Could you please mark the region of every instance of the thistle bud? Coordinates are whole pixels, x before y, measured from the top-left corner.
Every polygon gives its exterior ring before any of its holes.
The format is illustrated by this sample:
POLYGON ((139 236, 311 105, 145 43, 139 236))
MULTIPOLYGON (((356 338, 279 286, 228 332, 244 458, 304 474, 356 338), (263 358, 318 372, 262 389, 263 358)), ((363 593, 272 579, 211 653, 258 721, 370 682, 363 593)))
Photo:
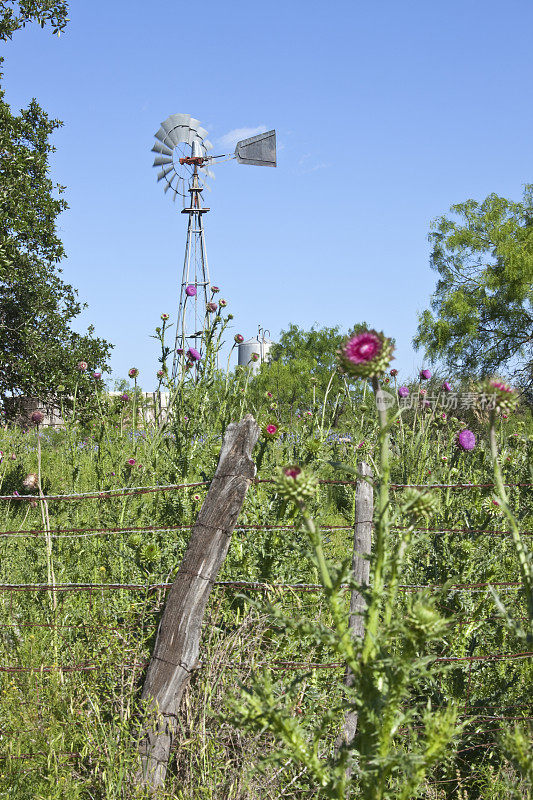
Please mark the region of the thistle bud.
POLYGON ((311 475, 306 474, 299 466, 291 465, 282 469, 274 483, 277 492, 283 499, 291 501, 298 504, 305 502, 314 495, 317 485, 316 479, 311 475))

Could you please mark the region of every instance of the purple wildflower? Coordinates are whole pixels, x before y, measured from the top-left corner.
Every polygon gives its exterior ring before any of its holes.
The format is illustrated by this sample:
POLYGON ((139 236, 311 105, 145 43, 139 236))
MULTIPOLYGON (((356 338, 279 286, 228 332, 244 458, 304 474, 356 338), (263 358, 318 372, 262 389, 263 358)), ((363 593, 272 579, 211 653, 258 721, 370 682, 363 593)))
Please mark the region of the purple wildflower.
POLYGON ((432 375, 431 371, 427 369, 424 369, 420 371, 420 378, 425 380, 429 380, 430 379, 432 375))
POLYGON ((448 392, 452 391, 452 387, 450 383, 446 381, 442 384, 442 389, 447 392, 448 392))
POLYGON ((401 386, 398 390, 398 395, 403 398, 409 396, 409 389, 405 386, 401 386))
POLYGON ((462 429, 457 437, 457 444, 459 448, 465 451, 469 451, 474 449, 476 444, 476 440, 475 436, 473 432, 467 429, 462 429))
POLYGON ((194 348, 190 348, 187 352, 187 357, 193 361, 197 361, 201 360, 201 354, 194 348))
POLYGON ((193 297, 196 295, 197 291, 196 287, 193 285, 188 285, 185 290, 186 295, 189 297, 193 297))

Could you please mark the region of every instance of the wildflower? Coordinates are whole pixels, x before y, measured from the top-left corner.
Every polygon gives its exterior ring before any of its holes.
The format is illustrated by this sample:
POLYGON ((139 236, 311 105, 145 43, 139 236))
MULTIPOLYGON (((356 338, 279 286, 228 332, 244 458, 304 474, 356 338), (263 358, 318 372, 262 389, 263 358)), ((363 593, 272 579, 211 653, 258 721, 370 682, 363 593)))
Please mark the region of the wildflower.
POLYGON ((176 350, 176 354, 180 356, 183 355, 184 350, 182 349, 184 348, 177 348, 176 350))
POLYGON ((259 354, 257 353, 252 353, 249 361, 256 362, 259 360, 259 354))
POLYGON ((131 458, 126 461, 126 464, 130 466, 134 466, 136 464, 136 460, 133 458, 131 458))
POLYGON ((206 308, 207 312, 215 312, 217 309, 217 304, 213 302, 210 302, 206 304, 206 308))
POLYGON ((312 416, 312 412, 308 410, 306 413, 306 415, 310 417, 312 416))
POLYGON ((201 360, 201 354, 194 348, 190 348, 187 352, 187 357, 193 361, 197 361, 201 360))
POLYGON ((304 502, 312 497, 315 491, 317 485, 316 480, 313 476, 306 474, 299 466, 291 465, 282 469, 274 482, 275 487, 277 491, 283 499, 292 501, 299 504, 304 502))
POLYGON ((85 372, 87 370, 88 366, 86 362, 84 361, 80 361, 77 365, 77 369, 81 372, 85 372))
POLYGON ((265 424, 262 428, 263 435, 268 439, 276 439, 280 434, 280 425, 276 422, 272 421, 265 424))
POLYGON ((30 490, 34 490, 38 488, 38 478, 37 474, 33 473, 29 473, 24 479, 22 483, 25 489, 30 490))
POLYGON ((139 370, 136 368, 131 368, 128 372, 129 377, 132 378, 132 379, 137 377, 139 373, 139 370))
POLYGON ((200 500, 201 499, 199 494, 195 494, 193 497, 193 500, 197 501, 196 502, 200 500))
POLYGON ((220 308, 223 308, 227 306, 227 302, 225 299, 221 299, 220 298, 219 303, 220 308))
POLYGON ((427 369, 422 369, 419 374, 421 379, 428 380, 430 379, 432 375, 431 371, 427 369))
POLYGON ((158 370, 156 374, 156 375, 160 380, 164 375, 164 370, 158 370))
POLYGON ((367 330, 359 333, 353 333, 343 344, 337 352, 341 370, 353 377, 372 378, 381 375, 389 365, 394 347, 390 339, 386 338, 383 333, 379 333, 374 330, 367 330))
POLYGON ((197 291, 196 287, 193 285, 188 285, 185 290, 186 295, 189 297, 193 297, 196 295, 197 291))
POLYGON ((167 321, 169 318, 169 314, 165 313, 162 313, 160 318, 161 318, 162 321, 167 321))
POLYGON ((476 439, 474 433, 469 430, 465 428, 466 429, 461 430, 457 437, 457 446, 461 449, 465 451, 469 451, 474 449, 476 444, 476 439))
POLYGON ((265 394, 265 396, 269 399, 271 399, 273 396, 273 394, 269 391, 268 390, 265 394))
POLYGON ((397 376, 398 372, 398 370, 396 369, 391 369, 390 371, 390 375, 393 377, 397 376))
POLYGON ((447 456, 443 455, 442 457, 441 455, 441 459, 443 462, 447 462, 448 460, 447 456))
POLYGON ((211 290, 213 294, 218 293, 220 290, 218 286, 211 286, 211 290))
POLYGON ((422 402, 422 406, 425 408, 429 408, 430 406, 430 402, 427 400, 423 400, 422 402))
POLYGON ((386 385, 390 384, 390 379, 391 378, 387 377, 383 379, 383 384, 386 385))
POLYGON ((501 412, 508 414, 514 411, 518 404, 518 397, 514 389, 509 385, 498 379, 488 379, 481 384, 480 389, 489 399, 492 403, 492 407, 497 409, 501 412))
POLYGON ((398 395, 402 398, 409 396, 409 389, 404 386, 400 386, 398 390, 398 395))
POLYGON ((102 373, 97 371, 93 372, 93 378, 96 380, 100 380, 102 376, 102 373))
POLYGON ((419 395, 421 396, 425 396, 427 394, 427 390, 423 388, 419 389, 419 395))
POLYGON ((37 426, 43 422, 44 416, 38 409, 31 414, 31 421, 37 426))
POLYGON ((128 402, 129 400, 129 396, 127 393, 123 393, 120 397, 120 399, 124 402, 128 402))
POLYGON ((442 384, 442 389, 447 392, 448 392, 452 391, 452 387, 450 383, 446 381, 442 384))
POLYGON ((244 337, 240 334, 236 334, 234 337, 234 341, 238 344, 242 343, 244 341, 244 337))

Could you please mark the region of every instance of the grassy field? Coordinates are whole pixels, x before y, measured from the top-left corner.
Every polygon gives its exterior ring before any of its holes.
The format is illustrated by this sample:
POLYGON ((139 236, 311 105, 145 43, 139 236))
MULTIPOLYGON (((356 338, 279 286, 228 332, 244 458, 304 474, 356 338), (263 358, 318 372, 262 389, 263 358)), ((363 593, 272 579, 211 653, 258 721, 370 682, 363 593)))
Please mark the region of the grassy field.
MULTIPOLYGON (((0 797, 55 800, 131 798, 139 718, 137 702, 168 584, 175 574, 216 464, 226 424, 251 411, 265 431, 255 449, 260 478, 271 478, 286 464, 298 464, 321 481, 308 509, 321 528, 324 552, 331 565, 351 558, 354 514, 353 467, 365 460, 379 479, 378 419, 371 393, 348 389, 339 376, 314 394, 313 404, 286 403, 264 367, 258 380, 246 368, 229 377, 212 372, 197 383, 185 384, 176 396, 172 420, 159 428, 143 424, 143 405, 133 389, 109 403, 100 388, 77 405, 64 429, 0 427, 1 529, 1 612, 0 797), (135 492, 135 487, 168 487, 155 491, 135 492)), ((416 683, 406 687, 399 707, 411 706, 419 715, 394 731, 392 748, 405 753, 428 726, 424 709, 454 705, 458 714, 452 742, 412 796, 431 798, 510 798, 527 796, 529 778, 517 754, 521 732, 531 737, 531 660, 532 642, 525 637, 527 610, 519 562, 509 523, 495 495, 487 412, 475 407, 451 408, 437 378, 407 384, 416 402, 393 421, 390 439, 391 518, 388 545, 392 554, 409 524, 414 533, 401 567, 387 641, 389 671, 414 656, 395 621, 410 618, 418 600, 432 606, 444 622, 436 638, 420 640, 415 658, 429 658, 416 683), (414 527, 404 512, 405 485, 449 485, 432 490, 439 504, 414 527), (457 446, 457 436, 465 428, 475 433, 475 447, 467 451, 457 446)), ((254 726, 239 709, 244 686, 260 687, 266 665, 271 665, 271 694, 325 755, 332 750, 342 720, 344 663, 337 667, 338 653, 304 628, 293 630, 280 619, 308 619, 332 628, 331 607, 325 602, 318 565, 309 557, 310 543, 271 482, 251 486, 221 574, 206 614, 200 664, 186 693, 165 796, 186 799, 246 800, 323 797, 312 773, 276 744, 279 737, 272 725, 254 726), (262 588, 231 584, 258 581, 262 588), (314 584, 306 592, 290 584, 314 584)), ((526 405, 511 414, 497 415, 496 436, 509 505, 526 543, 533 532, 531 456, 533 425, 526 405)), ((400 797, 401 769, 381 796, 400 797)), ((397 380, 387 377, 381 384, 397 398, 397 380)), ((354 782, 351 797, 375 797, 354 782)), ((456 384, 460 396, 473 390, 456 384)))

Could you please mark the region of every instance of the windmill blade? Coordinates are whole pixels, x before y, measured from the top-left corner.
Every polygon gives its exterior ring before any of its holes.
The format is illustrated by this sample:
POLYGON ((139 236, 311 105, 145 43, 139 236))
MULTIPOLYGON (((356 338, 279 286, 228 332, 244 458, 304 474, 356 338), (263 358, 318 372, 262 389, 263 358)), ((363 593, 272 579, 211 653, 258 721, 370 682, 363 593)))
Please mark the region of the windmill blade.
POLYGON ((238 163, 248 164, 262 166, 276 167, 276 136, 275 129, 238 142, 235 149, 235 156, 238 163))
POLYGON ((161 143, 157 143, 152 147, 152 152, 164 154, 170 156, 172 155, 173 151, 172 149, 161 143))
POLYGON ((200 121, 196 119, 191 117, 188 123, 188 126, 192 129, 196 131, 197 131, 200 126, 200 121))
POLYGON ((210 150, 213 149, 213 145, 212 144, 209 140, 205 139, 204 139, 203 143, 206 150, 210 150))
POLYGON ((197 134, 203 141, 205 138, 208 134, 207 130, 202 127, 199 127, 197 130, 197 134))
POLYGON ((170 120, 170 118, 161 123, 161 128, 166 131, 168 140, 175 146, 178 144, 178 140, 174 131, 176 127, 170 120))
POLYGON ((167 156, 159 156, 154 159, 153 166, 159 166, 173 163, 173 159, 171 157, 167 156))
POLYGON ((173 114, 168 117, 167 121, 172 123, 174 127, 181 126, 189 127, 191 118, 189 114, 173 114))
POLYGON ((169 147, 175 147, 175 146, 170 137, 168 132, 161 126, 160 129, 154 134, 156 138, 166 146, 169 147))
POLYGON ((174 170, 174 165, 169 165, 171 166, 165 167, 159 172, 157 176, 157 180, 159 181, 167 176, 170 172, 174 170))

